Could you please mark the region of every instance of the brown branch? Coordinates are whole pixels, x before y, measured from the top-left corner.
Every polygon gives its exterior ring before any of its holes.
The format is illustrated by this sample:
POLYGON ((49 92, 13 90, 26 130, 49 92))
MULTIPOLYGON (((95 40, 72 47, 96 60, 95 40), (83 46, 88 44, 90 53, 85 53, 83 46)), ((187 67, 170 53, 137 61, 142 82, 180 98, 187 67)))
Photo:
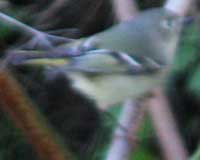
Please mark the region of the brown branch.
POLYGON ((44 118, 39 112, 31 101, 22 90, 22 87, 18 83, 6 69, 0 68, 0 101, 1 105, 0 106, 2 110, 8 113, 8 114, 18 128, 19 127, 22 131, 22 132, 32 146, 35 151, 41 160, 69 160, 73 158, 70 153, 66 151, 64 146, 59 140, 57 136, 56 136, 48 125, 44 118))
POLYGON ((155 97, 154 97, 149 100, 147 108, 150 115, 152 119, 154 127, 160 143, 161 149, 166 160, 187 160, 188 156, 187 157, 187 152, 185 148, 181 137, 177 128, 176 123, 172 114, 169 108, 169 105, 165 97, 161 93, 158 89, 152 92, 155 97))

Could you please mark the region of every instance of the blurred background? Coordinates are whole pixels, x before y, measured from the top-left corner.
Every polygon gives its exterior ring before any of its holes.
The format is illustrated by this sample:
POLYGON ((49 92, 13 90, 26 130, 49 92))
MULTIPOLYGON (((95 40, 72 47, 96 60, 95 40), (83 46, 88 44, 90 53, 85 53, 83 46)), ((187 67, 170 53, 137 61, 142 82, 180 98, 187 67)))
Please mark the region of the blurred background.
MULTIPOLYGON (((99 160, 104 159, 107 150, 109 146, 113 128, 117 125, 118 116, 121 110, 121 105, 117 106, 105 112, 98 110, 94 101, 84 95, 73 90, 68 79, 64 78, 61 74, 47 80, 44 76, 41 67, 30 68, 18 67, 13 70, 15 76, 23 86, 32 100, 37 104, 40 111, 46 117, 53 128, 61 137, 64 142, 69 146, 70 151, 76 155, 77 159, 92 160, 99 160)), ((72 38, 78 38, 88 36, 101 31, 117 23, 117 20, 113 8, 112 1, 106 0, 0 0, 0 11, 9 15, 35 28, 51 33, 72 38)), ((199 12, 200 2, 196 0, 188 15, 196 18, 189 26, 184 26, 178 48, 176 57, 173 68, 169 77, 168 83, 165 88, 169 99, 170 105, 178 125, 181 134, 188 150, 191 156, 200 151, 197 150, 200 138, 200 40, 200 29, 199 12)), ((5 113, 0 110, 0 160, 21 160, 26 159, 33 160, 37 159, 37 156, 20 131, 5 113)), ((144 119, 137 134, 138 141, 134 152, 132 156, 134 160, 151 160, 161 159, 161 154, 157 140, 149 116, 145 114, 144 119)), ((4 54, 4 51, 23 43, 24 37, 14 29, 0 22, 0 44, 1 58, 4 54)), ((139 9, 142 10, 163 5, 163 0, 136 0, 139 9)))

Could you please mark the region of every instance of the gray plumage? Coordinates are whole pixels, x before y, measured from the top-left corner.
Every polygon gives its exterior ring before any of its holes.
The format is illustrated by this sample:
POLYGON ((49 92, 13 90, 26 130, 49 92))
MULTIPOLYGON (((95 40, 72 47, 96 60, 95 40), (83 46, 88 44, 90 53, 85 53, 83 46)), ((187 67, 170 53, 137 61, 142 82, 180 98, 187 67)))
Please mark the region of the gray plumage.
POLYGON ((93 44, 93 46, 85 51, 85 55, 78 57, 72 59, 70 63, 65 66, 68 75, 73 80, 73 84, 75 88, 95 99, 100 106, 104 107, 118 103, 128 98, 137 98, 159 85, 164 85, 168 71, 172 62, 181 27, 181 22, 182 18, 177 16, 173 13, 162 8, 156 8, 141 13, 136 19, 116 25, 105 31, 94 35, 88 38, 81 40, 82 45, 89 43, 93 44), (136 62, 132 67, 133 71, 137 70, 139 65, 141 73, 135 72, 126 72, 131 70, 131 66, 129 62, 123 64, 120 58, 112 54, 108 54, 109 51, 127 55, 126 58, 131 59, 136 62), (87 71, 94 73, 92 74, 86 74, 87 71), (104 74, 107 70, 108 74, 104 74))
POLYGON ((65 62, 65 64, 60 66, 59 69, 71 78, 73 86, 76 89, 96 100, 100 107, 104 107, 118 103, 128 98, 137 98, 146 93, 157 86, 164 85, 169 70, 172 63, 181 28, 181 22, 183 18, 163 8, 156 8, 142 12, 138 17, 132 20, 118 24, 102 32, 96 34, 92 36, 68 43, 67 45, 61 47, 61 49, 68 48, 83 54, 72 56, 65 62))

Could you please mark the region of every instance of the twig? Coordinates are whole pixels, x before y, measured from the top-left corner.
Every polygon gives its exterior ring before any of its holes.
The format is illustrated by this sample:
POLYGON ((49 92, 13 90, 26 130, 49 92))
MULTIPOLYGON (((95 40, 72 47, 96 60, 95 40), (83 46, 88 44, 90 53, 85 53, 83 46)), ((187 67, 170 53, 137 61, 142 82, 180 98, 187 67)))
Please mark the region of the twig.
POLYGON ((136 16, 138 12, 137 6, 135 2, 136 1, 130 0, 112 0, 113 4, 113 6, 116 16, 117 20, 120 22, 129 20, 136 16))
POLYGON ((5 60, 4 58, 6 64, 17 65, 22 65, 30 60, 39 59, 47 58, 49 59, 53 58, 58 59, 62 58, 75 57, 81 55, 82 53, 79 49, 75 48, 56 48, 49 51, 45 51, 31 50, 11 50, 7 51, 7 56, 6 54, 5 60))
POLYGON ((156 96, 155 97, 150 99, 148 103, 148 107, 147 108, 152 119, 154 127, 160 143, 161 149, 166 160, 187 160, 188 156, 187 157, 187 152, 185 148, 181 137, 177 128, 176 123, 172 114, 169 108, 168 102, 167 101, 165 97, 161 94, 159 90, 155 90, 152 94, 156 96))
POLYGON ((1 12, 0 13, 0 21, 8 25, 9 25, 15 29, 18 30, 23 33, 27 35, 32 37, 38 35, 42 34, 39 32, 41 31, 38 31, 35 29, 15 19, 1 12))
POLYGON ((8 25, 9 25, 15 29, 28 36, 32 39, 31 40, 24 44, 25 48, 32 49, 51 49, 56 46, 55 45, 63 43, 67 43, 72 41, 72 39, 51 35, 41 31, 35 29, 13 18, 12 18, 5 14, 1 12, 0 13, 0 21, 8 25))
POLYGON ((41 160, 70 160, 72 157, 58 138, 50 128, 44 118, 39 112, 22 90, 22 88, 6 69, 4 67, 0 69, 0 95, 1 109, 6 112, 7 112, 10 117, 16 125, 18 127, 22 130, 22 132, 32 146, 35 151, 41 160))
POLYGON ((119 119, 119 124, 115 130, 113 135, 113 139, 111 143, 111 147, 109 149, 106 160, 128 160, 129 158, 133 148, 136 143, 136 138, 135 134, 138 128, 142 113, 141 112, 141 106, 137 103, 132 102, 134 101, 129 100, 124 104, 123 109, 121 115, 119 119))

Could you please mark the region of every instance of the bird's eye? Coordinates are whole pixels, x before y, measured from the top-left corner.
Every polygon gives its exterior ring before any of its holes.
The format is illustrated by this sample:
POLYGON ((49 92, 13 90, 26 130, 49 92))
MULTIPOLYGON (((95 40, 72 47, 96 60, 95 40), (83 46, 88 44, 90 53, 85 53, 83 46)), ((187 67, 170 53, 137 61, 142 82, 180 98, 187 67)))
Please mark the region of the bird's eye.
POLYGON ((175 21, 171 19, 166 19, 162 21, 161 24, 163 28, 168 29, 173 29, 171 28, 175 27, 175 21))

